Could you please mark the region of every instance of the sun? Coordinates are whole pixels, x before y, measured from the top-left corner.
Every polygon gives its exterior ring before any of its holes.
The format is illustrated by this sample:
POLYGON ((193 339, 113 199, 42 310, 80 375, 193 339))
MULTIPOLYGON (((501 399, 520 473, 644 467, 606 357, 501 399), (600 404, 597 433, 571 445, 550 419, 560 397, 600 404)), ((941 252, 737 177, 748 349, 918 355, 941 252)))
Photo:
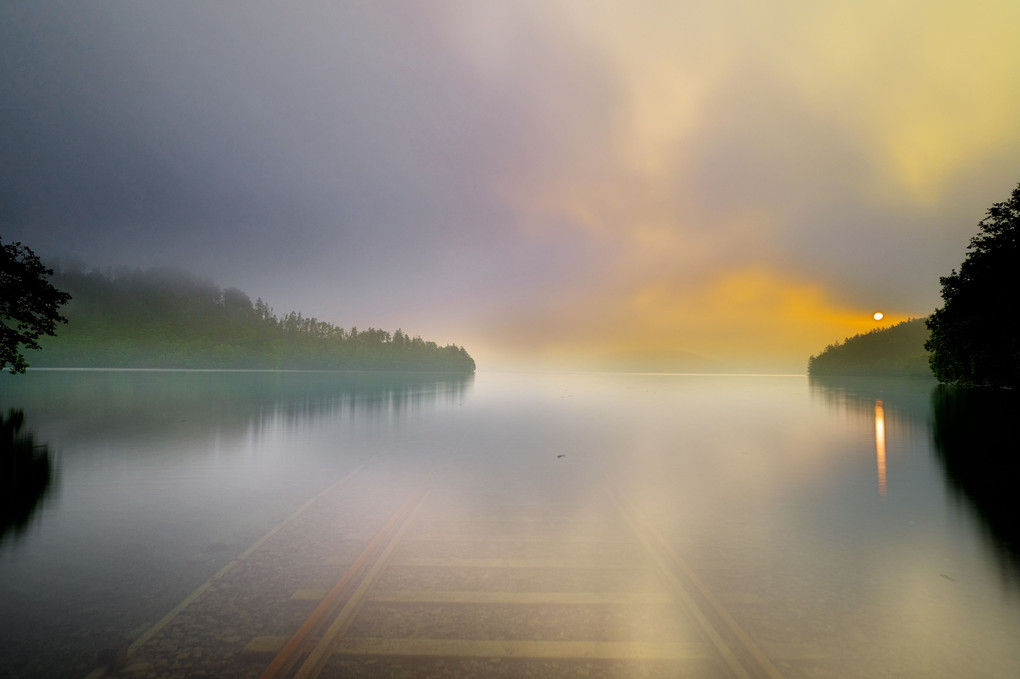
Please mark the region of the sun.
POLYGON ((874 320, 878 321, 882 319, 885 315, 881 312, 875 312, 873 316, 874 320))

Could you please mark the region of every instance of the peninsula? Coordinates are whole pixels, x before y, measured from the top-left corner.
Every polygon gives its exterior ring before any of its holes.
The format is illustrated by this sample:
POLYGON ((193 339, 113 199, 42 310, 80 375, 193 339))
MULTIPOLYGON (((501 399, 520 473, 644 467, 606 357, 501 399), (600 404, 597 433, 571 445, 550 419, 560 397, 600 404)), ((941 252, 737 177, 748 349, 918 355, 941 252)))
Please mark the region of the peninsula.
POLYGON ((57 328, 57 336, 40 340, 42 350, 27 357, 33 367, 183 368, 430 371, 475 372, 475 362, 462 346, 442 345, 396 330, 345 328, 294 312, 279 316, 260 298, 253 302, 245 292, 236 288, 222 289, 212 282, 173 269, 125 270, 115 273, 58 269, 51 279, 56 287, 71 294, 71 301, 60 310, 69 322, 57 328))

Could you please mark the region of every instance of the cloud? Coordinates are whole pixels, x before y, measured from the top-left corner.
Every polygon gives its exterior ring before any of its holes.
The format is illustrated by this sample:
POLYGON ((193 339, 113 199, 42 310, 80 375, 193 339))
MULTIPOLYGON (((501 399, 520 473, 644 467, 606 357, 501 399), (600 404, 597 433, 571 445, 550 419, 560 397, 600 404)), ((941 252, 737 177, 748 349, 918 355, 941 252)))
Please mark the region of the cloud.
MULTIPOLYGON (((629 290, 596 290, 588 295, 559 295, 519 316, 505 317, 499 327, 505 345, 494 349, 518 353, 554 363, 588 367, 619 365, 629 356, 650 364, 657 358, 692 369, 709 367, 726 371, 761 368, 798 373, 805 368, 807 356, 844 337, 878 328, 871 315, 878 308, 854 306, 817 282, 750 263, 742 267, 723 269, 689 280, 679 276, 645 280, 629 290)), ((886 315, 883 324, 895 324, 910 317, 901 309, 883 308, 886 315)))
POLYGON ((739 356, 802 364, 807 352, 858 331, 878 304, 894 315, 925 314, 937 304, 937 278, 962 260, 963 249, 988 205, 1004 198, 1020 176, 1020 50, 1011 34, 1020 10, 1009 2, 931 3, 704 2, 312 3, 287 8, 271 3, 109 3, 97 6, 42 1, 0 9, 0 96, 0 140, 9 152, 0 170, 0 226, 43 252, 75 252, 93 264, 183 265, 265 297, 279 309, 296 308, 340 324, 398 326, 516 356, 533 349, 560 358, 618 351, 685 351, 737 361, 739 356))
MULTIPOLYGON (((1009 124, 1020 112, 1014 81, 1020 76, 1020 52, 1002 29, 1017 11, 999 2, 984 3, 975 11, 944 2, 936 6, 789 2, 763 8, 751 2, 707 5, 646 3, 571 5, 569 36, 610 66, 613 107, 591 117, 578 151, 548 159, 521 174, 518 210, 553 228, 574 228, 597 247, 590 274, 559 298, 560 316, 589 339, 588 348, 617 343, 655 348, 667 336, 675 347, 732 355, 738 350, 764 358, 804 351, 809 342, 827 343, 865 329, 873 305, 896 309, 896 318, 925 314, 937 304, 937 277, 956 263, 995 186, 1000 201, 1015 181, 1020 164, 1001 162, 1003 150, 1020 146, 1016 127, 1009 124), (759 286, 764 316, 718 293, 715 282, 736 280, 747 290, 759 286), (617 301, 629 294, 660 304, 660 316, 617 301), (685 324, 670 324, 674 309, 681 309, 685 324), (624 327, 631 334, 624 340, 607 329, 624 327)), ((551 313, 541 318, 536 336, 560 337, 551 313)), ((579 338, 562 344, 567 352, 581 351, 579 338)))

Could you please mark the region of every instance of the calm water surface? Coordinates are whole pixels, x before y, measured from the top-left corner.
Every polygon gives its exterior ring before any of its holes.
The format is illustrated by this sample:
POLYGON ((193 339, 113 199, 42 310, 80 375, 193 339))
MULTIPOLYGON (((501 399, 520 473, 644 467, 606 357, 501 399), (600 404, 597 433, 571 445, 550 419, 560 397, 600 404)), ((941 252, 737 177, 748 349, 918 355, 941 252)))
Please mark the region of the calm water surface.
POLYGON ((328 373, 33 371, 24 376, 0 375, 0 413, 23 412, 23 430, 48 452, 50 481, 24 508, 6 509, 0 539, 0 677, 85 676, 96 666, 97 653, 129 644, 211 576, 316 495, 359 467, 427 475, 463 516, 497 515, 508 500, 548 522, 598 520, 618 502, 660 534, 754 640, 787 676, 1020 677, 1020 575, 1015 522, 1000 509, 1011 504, 1016 465, 1005 453, 1016 447, 1015 404, 997 396, 940 389, 928 381, 810 380, 806 377, 484 373, 468 378, 328 373))

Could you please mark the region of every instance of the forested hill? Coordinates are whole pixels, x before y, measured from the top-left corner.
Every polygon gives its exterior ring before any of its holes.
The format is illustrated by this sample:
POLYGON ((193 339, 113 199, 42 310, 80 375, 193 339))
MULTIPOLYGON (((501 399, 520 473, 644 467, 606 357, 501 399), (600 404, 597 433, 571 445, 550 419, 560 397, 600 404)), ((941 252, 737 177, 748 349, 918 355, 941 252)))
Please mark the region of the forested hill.
POLYGON ((810 356, 808 363, 808 374, 815 376, 887 375, 892 376, 932 376, 928 361, 928 353, 923 346, 930 333, 925 325, 925 318, 909 320, 887 328, 875 330, 849 338, 842 342, 827 346, 818 356, 810 356))
POLYGON ((40 339, 42 350, 25 356, 33 367, 228 368, 265 369, 386 370, 474 372, 475 364, 464 348, 452 345, 444 346, 396 331, 347 329, 293 312, 279 318, 261 298, 253 303, 246 293, 236 288, 221 289, 213 283, 175 270, 160 269, 136 270, 111 275, 98 272, 59 271, 51 278, 54 286, 71 294, 72 300, 61 311, 69 323, 57 326, 57 336, 40 339))

